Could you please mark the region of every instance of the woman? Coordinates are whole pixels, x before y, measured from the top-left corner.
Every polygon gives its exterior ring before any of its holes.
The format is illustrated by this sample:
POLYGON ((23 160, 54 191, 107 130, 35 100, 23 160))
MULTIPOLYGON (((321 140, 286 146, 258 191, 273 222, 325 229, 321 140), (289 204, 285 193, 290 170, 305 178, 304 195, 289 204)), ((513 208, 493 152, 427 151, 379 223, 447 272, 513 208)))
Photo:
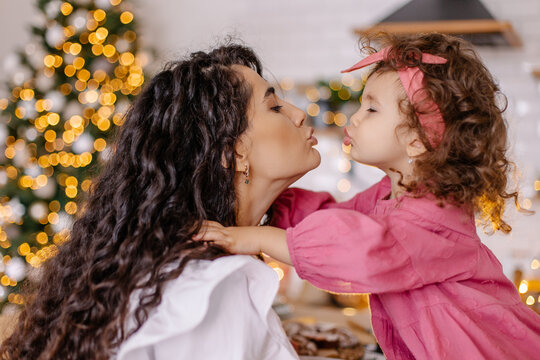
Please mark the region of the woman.
POLYGON ((120 359, 267 359, 297 358, 270 306, 279 285, 275 273, 260 260, 244 256, 231 256, 223 248, 192 241, 204 220, 209 219, 228 225, 257 225, 278 194, 320 162, 312 129, 304 127, 305 114, 299 109, 280 99, 262 77, 260 61, 250 49, 237 45, 229 45, 211 51, 194 53, 186 60, 171 64, 154 77, 132 106, 116 139, 113 154, 91 189, 82 214, 73 225, 69 241, 60 247, 58 255, 45 264, 43 281, 24 309, 13 335, 3 343, 0 353, 2 359, 120 359))

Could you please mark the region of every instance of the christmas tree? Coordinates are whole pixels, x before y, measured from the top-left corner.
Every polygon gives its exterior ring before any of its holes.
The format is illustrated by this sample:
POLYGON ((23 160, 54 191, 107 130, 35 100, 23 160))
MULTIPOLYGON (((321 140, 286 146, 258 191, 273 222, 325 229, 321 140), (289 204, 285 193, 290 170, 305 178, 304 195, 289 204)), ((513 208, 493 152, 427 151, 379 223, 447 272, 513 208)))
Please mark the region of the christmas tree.
POLYGON ((40 15, 39 23, 32 27, 33 40, 20 51, 7 57, 6 64, 9 74, 5 85, 6 97, 0 96, 0 230, 0 310, 8 303, 19 305, 25 303, 20 288, 39 282, 39 268, 45 260, 55 255, 58 245, 69 240, 69 229, 80 207, 80 202, 91 183, 90 177, 107 157, 109 137, 122 122, 131 98, 139 92, 144 81, 144 67, 148 60, 148 55, 139 51, 136 26, 127 0, 36 0, 40 15))

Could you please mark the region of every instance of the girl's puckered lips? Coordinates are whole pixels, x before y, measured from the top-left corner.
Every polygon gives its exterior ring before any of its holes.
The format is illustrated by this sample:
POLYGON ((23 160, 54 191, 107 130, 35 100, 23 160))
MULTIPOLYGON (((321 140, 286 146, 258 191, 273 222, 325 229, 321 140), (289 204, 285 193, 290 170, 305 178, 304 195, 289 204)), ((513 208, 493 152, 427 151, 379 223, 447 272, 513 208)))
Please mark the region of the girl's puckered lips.
POLYGON ((349 134, 347 130, 347 128, 344 128, 345 137, 344 138, 343 143, 347 146, 352 144, 352 139, 349 134))

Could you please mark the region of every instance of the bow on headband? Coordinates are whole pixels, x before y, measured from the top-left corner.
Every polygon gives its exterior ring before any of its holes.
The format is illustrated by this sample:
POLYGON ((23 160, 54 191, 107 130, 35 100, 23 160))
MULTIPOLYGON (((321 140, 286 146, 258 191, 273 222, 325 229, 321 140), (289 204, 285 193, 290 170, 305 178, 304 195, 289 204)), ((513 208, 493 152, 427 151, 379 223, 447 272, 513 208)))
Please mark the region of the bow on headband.
MULTIPOLYGON (((439 143, 445 130, 445 124, 439 108, 436 103, 431 100, 425 91, 423 83, 424 75, 422 71, 417 67, 408 67, 406 66, 398 70, 399 76, 409 100, 417 109, 417 115, 431 145, 435 148, 439 143), (420 104, 422 104, 422 108, 418 109, 420 104)), ((380 51, 365 58, 348 69, 341 71, 342 73, 349 72, 362 68, 377 62, 387 60, 390 47, 386 47, 380 51)), ((447 60, 438 56, 426 53, 422 53, 421 63, 430 64, 445 64, 447 60)))

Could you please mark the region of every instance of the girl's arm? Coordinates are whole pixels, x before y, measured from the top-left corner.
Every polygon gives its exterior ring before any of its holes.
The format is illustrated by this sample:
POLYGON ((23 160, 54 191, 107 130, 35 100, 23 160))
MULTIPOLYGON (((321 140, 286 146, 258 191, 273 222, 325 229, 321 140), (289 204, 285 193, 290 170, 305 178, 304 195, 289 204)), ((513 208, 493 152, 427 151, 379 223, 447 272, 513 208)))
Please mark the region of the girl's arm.
POLYGON ((288 249, 286 238, 286 231, 275 227, 265 226, 225 227, 216 222, 210 221, 205 221, 201 231, 193 239, 199 241, 211 241, 225 248, 232 253, 256 255, 262 252, 283 263, 292 265, 288 249))
POLYGON ((299 276, 320 288, 339 293, 385 293, 406 291, 439 282, 464 280, 473 276, 477 269, 479 247, 476 240, 457 236, 447 237, 418 225, 415 221, 415 215, 396 210, 389 215, 370 217, 355 211, 337 209, 316 211, 296 226, 286 230, 290 259, 299 276))
POLYGON ((225 228, 217 223, 210 222, 197 238, 199 240, 212 240, 223 246, 233 253, 250 254, 257 254, 261 251, 281 261, 294 266, 299 276, 318 287, 329 291, 341 293, 384 293, 404 291, 443 281, 458 281, 470 278, 477 271, 478 249, 476 242, 465 239, 450 239, 415 224, 414 219, 405 214, 374 218, 355 211, 339 209, 329 209, 314 212, 294 227, 290 227, 285 231, 271 227, 233 227, 225 228))

